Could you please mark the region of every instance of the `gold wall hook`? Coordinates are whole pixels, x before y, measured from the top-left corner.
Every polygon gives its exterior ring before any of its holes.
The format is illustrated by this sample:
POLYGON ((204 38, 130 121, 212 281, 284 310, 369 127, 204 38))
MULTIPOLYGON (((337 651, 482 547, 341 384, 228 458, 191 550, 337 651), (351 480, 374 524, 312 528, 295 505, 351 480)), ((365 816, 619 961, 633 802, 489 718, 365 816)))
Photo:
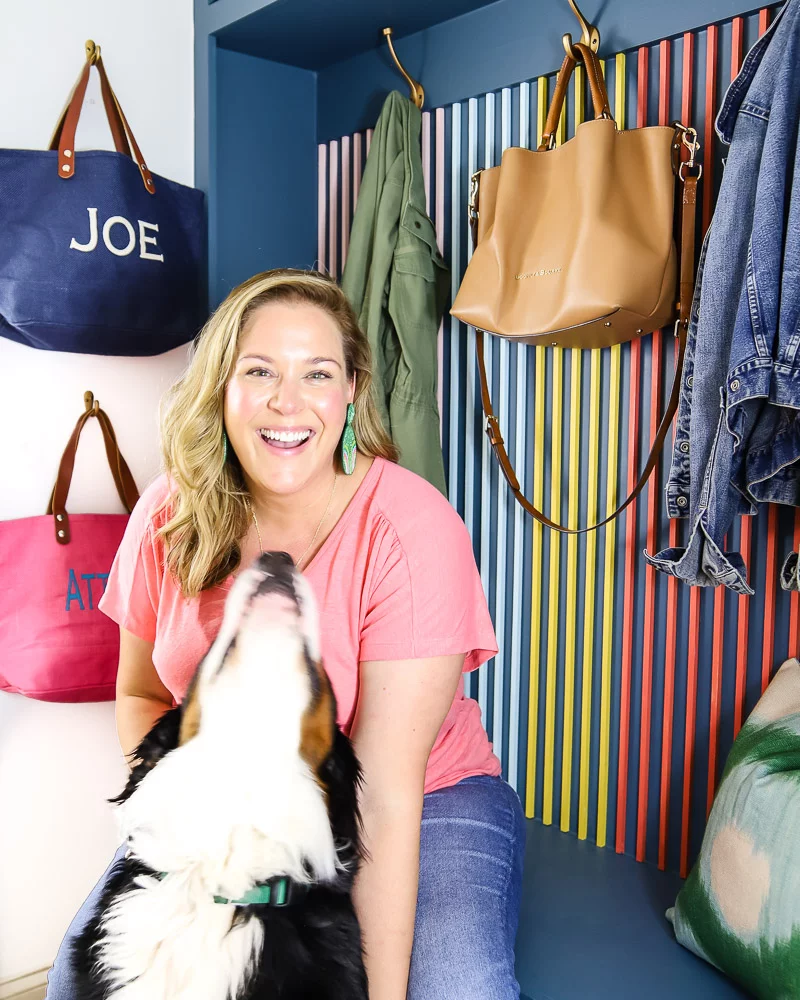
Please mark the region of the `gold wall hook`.
MULTIPOLYGON (((599 51, 600 39, 599 29, 587 21, 574 0, 568 0, 570 6, 580 24, 582 33, 580 41, 594 52, 599 51)), ((562 40, 566 53, 577 61, 579 58, 578 54, 574 48, 571 33, 566 33, 562 36, 562 40)))
POLYGON ((89 39, 85 43, 86 60, 92 65, 96 65, 101 55, 101 51, 100 46, 95 44, 93 40, 89 39))
POLYGON ((406 80, 410 88, 410 99, 418 108, 422 109, 424 102, 424 90, 421 84, 414 80, 405 69, 397 56, 392 40, 393 29, 390 27, 383 28, 383 35, 385 36, 393 59, 400 72, 406 80))

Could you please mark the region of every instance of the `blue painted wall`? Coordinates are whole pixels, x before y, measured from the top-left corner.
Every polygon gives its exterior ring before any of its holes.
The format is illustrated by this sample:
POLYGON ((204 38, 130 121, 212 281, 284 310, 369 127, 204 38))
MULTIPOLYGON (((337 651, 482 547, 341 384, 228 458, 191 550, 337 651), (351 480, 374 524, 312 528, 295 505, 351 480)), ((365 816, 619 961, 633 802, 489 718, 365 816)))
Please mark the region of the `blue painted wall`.
MULTIPOLYGON (((379 36, 385 10, 365 5, 364 20, 373 23, 377 45, 349 59, 317 70, 300 68, 225 49, 224 10, 254 14, 256 0, 197 0, 197 183, 209 192, 212 305, 241 279, 272 265, 312 266, 317 247, 317 143, 373 125, 387 90, 404 87, 379 36), (218 19, 210 28, 208 10, 218 19)), ((560 33, 577 29, 565 0, 502 0, 490 6, 407 36, 397 45, 405 64, 426 86, 427 108, 446 105, 443 128, 447 153, 444 243, 457 279, 466 264, 466 232, 462 218, 470 140, 466 97, 492 92, 555 70, 562 59, 560 33), (457 152, 462 162, 460 188, 451 205, 451 160, 457 152), (454 105, 463 101, 458 113, 462 129, 460 143, 453 143, 454 105)), ((495 466, 484 462, 487 486, 466 476, 467 448, 481 448, 482 424, 474 393, 469 407, 463 395, 474 365, 463 330, 452 324, 447 329, 444 378, 445 459, 451 471, 451 498, 484 552, 489 597, 496 623, 503 617, 507 640, 517 625, 507 603, 498 602, 498 553, 522 545, 524 554, 522 606, 530 607, 531 521, 514 522, 515 507, 499 484, 495 466), (497 538, 502 508, 506 526, 504 538, 497 538)), ((679 593, 678 640, 669 865, 677 865, 685 683, 685 665, 690 644, 701 648, 695 778, 692 790, 692 855, 699 845, 704 817, 714 593, 702 593, 699 636, 688 635, 688 587, 679 593)), ((601 56, 757 9, 745 0, 656 1, 610 0, 601 7, 586 0, 586 14, 598 21, 602 37, 601 56)), ((662 706, 666 577, 656 577, 657 644, 654 666, 652 747, 648 799, 648 859, 657 843, 659 718, 662 706)), ((634 663, 626 849, 634 848, 641 682, 639 652, 652 637, 642 635, 643 564, 636 561, 634 644, 639 662, 634 663)), ((747 706, 751 707, 760 689, 760 651, 766 622, 759 615, 766 590, 766 515, 754 522, 751 578, 759 592, 750 619, 747 706)), ((736 597, 727 594, 720 765, 732 739, 733 671, 736 648, 736 597)), ((625 530, 629 517, 637 516, 636 548, 646 547, 646 507, 652 491, 663 489, 663 467, 636 507, 617 522, 616 577, 622 579, 625 530)), ((510 691, 503 689, 503 736, 493 730, 495 664, 489 664, 485 709, 490 736, 498 741, 507 770, 510 691)), ((618 495, 623 494, 628 427, 629 350, 623 352, 618 495)), ((774 618, 776 663, 789 646, 789 598, 779 592, 774 618)), ((640 466, 646 449, 652 344, 647 343, 642 352, 642 422, 640 466)), ((527 353, 526 391, 510 400, 509 412, 528 407, 523 433, 531 426, 535 367, 532 351, 527 353)), ((730 79, 730 22, 721 26, 717 104, 730 79)), ((320 20, 332 33, 326 43, 315 21, 297 22, 295 48, 307 34, 322 48, 338 43, 330 20, 320 20)), ((672 114, 680 110, 681 38, 672 48, 672 114)), ((487 143, 498 151, 499 131, 492 142, 484 137, 485 97, 478 101, 476 153, 482 164, 487 143)), ((792 511, 780 511, 778 561, 791 546, 792 511)), ((658 51, 650 52, 649 119, 656 118, 658 51)), ((628 125, 635 121, 637 86, 630 65, 627 83, 628 125)), ((702 31, 697 37, 696 80, 705 79, 705 43, 702 31)), ((611 711, 612 758, 615 762, 620 711, 617 699, 611 711)), ((699 84, 695 89, 693 123, 702 124, 705 95, 699 84)), ((622 638, 618 629, 614 637, 614 691, 617 684, 622 638)), ((517 769, 521 782, 526 777, 525 736, 521 733, 517 769)), ((667 523, 659 500, 658 548, 666 544, 667 523)), ((671 343, 663 354, 663 400, 671 368, 671 343)), ((500 386, 499 364, 493 364, 494 397, 501 399, 509 383, 500 386)), ((532 640, 545 649, 546 634, 531 638, 528 626, 521 639, 526 654, 532 640)), ((552 545, 566 545, 547 533, 543 540, 545 569, 552 545)), ((755 39, 755 18, 745 23, 745 51, 755 39)), ((588 360, 582 372, 583 421, 586 415, 588 360)), ((716 159, 715 184, 721 175, 718 146, 702 154, 716 159)), ((621 621, 622 593, 618 586, 614 595, 616 618, 621 621)), ((523 720, 527 711, 527 675, 522 678, 523 720)), ((594 828, 596 787, 592 784, 590 830, 594 828)), ((281 5, 282 17, 301 6, 289 0, 281 5)), ((552 358, 547 359, 548 399, 552 393, 552 358)), ((511 94, 513 121, 518 119, 517 87, 511 94)), ((562 549, 561 606, 567 600, 562 549)), ((556 719, 562 719, 563 691, 559 685, 556 719)), ((560 763, 561 737, 559 720, 554 751, 560 763)), ((598 567, 603 564, 605 534, 598 543, 598 567)), ((512 427, 505 440, 513 450, 517 433, 512 427)), ((540 813, 542 780, 539 773, 536 812, 540 813)), ((601 470, 605 469, 606 440, 601 440, 601 470)), ((568 366, 560 389, 570 393, 568 366)), ((581 517, 585 517, 585 483, 581 488, 581 517)), ((600 472, 600 495, 605 496, 605 471, 600 472)), ((577 771, 573 773, 571 796, 577 795, 577 771)), ((239 23, 236 44, 247 44, 239 23)), ((616 791, 616 770, 611 770, 611 795, 616 791)), ((264 35, 253 38, 254 49, 265 44, 264 35)), ((535 96, 531 87, 531 117, 535 122, 535 96)), ((545 496, 549 496, 549 463, 545 475, 545 496)), ((608 355, 604 351, 604 386, 607 380, 608 355)), ((586 542, 581 539, 579 561, 583 563, 586 542)), ((592 760, 597 758, 596 733, 592 741, 592 760)), ((608 65, 612 96, 615 69, 608 65)), ((579 691, 583 663, 575 669, 579 691)), ((531 489, 529 455, 525 483, 531 489)), ((592 717, 599 708, 594 687, 592 717)), ((558 626, 563 649, 563 617, 558 626)), ((609 835, 615 834, 612 808, 609 835)), ((555 789, 558 816, 560 784, 555 789)))
POLYGON ((317 145, 316 140, 316 77, 312 72, 217 48, 216 53, 216 116, 211 244, 214 249, 210 289, 213 307, 236 285, 254 273, 279 266, 314 267, 316 248, 317 145))

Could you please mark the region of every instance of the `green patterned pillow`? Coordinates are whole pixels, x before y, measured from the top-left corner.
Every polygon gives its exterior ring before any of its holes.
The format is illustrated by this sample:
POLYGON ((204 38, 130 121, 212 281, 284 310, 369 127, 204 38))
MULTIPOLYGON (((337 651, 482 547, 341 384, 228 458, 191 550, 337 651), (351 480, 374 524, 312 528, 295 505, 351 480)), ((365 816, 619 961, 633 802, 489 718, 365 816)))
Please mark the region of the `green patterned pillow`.
POLYGON ((756 997, 766 1000, 797 1000, 800 996, 800 664, 795 658, 782 665, 733 744, 709 818, 700 855, 673 907, 667 913, 680 943, 739 982, 756 997))

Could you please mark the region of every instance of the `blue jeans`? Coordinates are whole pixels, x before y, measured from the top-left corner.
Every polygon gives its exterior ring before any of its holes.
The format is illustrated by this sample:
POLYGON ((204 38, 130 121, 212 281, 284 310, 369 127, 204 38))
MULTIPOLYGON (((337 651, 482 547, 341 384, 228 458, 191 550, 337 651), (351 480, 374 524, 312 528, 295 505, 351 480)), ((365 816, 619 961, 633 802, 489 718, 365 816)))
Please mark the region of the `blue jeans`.
MULTIPOLYGON (((514 948, 519 912, 525 833, 523 810, 516 792, 500 778, 476 776, 425 796, 420 841, 420 877, 408 1000, 516 1000, 521 995, 514 973, 514 948)), ((78 1000, 67 961, 67 947, 90 919, 114 863, 124 855, 123 847, 73 919, 48 977, 47 1000, 78 1000)))

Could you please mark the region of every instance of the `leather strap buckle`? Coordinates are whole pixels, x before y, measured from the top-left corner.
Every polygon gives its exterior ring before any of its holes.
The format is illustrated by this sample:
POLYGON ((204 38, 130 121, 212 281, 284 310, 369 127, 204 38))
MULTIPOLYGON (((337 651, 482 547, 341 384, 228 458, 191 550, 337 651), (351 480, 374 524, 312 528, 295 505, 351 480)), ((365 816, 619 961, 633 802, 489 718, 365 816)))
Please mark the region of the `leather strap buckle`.
POLYGON ((498 420, 494 414, 487 414, 485 431, 490 442, 493 447, 499 444, 503 445, 503 438, 500 432, 498 420))

